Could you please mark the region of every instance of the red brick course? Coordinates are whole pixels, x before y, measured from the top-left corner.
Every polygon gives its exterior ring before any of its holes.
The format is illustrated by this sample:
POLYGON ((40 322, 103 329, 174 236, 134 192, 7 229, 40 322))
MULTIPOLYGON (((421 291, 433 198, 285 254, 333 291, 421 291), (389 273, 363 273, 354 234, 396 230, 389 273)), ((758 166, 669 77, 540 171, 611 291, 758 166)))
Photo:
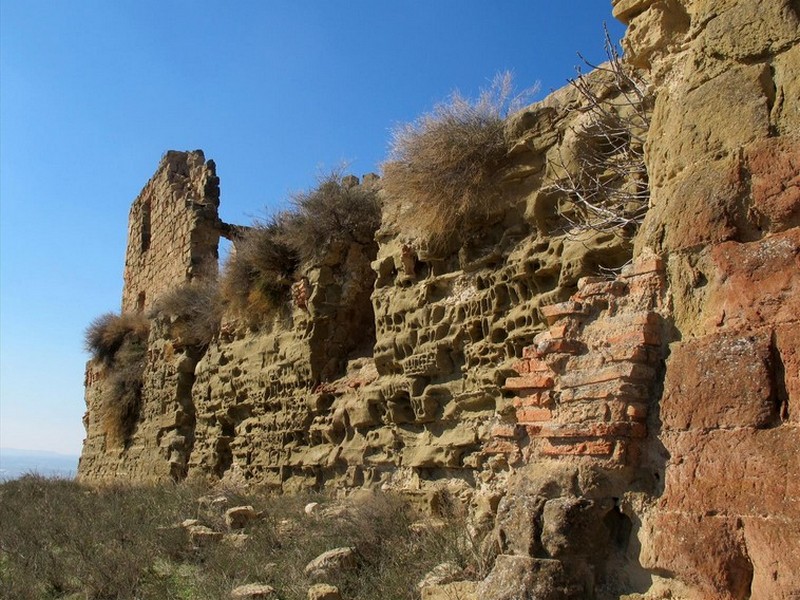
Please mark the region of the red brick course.
POLYGON ((536 455, 544 457, 571 456, 614 463, 632 463, 639 453, 635 442, 647 436, 648 406, 662 357, 661 310, 664 285, 661 260, 653 256, 628 267, 618 279, 584 278, 578 282, 578 291, 570 301, 543 307, 540 311, 550 328, 535 337, 534 344, 522 350, 522 359, 512 365, 518 376, 508 377, 503 387, 514 395, 512 402, 518 427, 505 423, 496 425, 491 432, 491 440, 484 451, 488 454, 503 453, 510 456, 526 444, 525 457, 533 461, 536 455))

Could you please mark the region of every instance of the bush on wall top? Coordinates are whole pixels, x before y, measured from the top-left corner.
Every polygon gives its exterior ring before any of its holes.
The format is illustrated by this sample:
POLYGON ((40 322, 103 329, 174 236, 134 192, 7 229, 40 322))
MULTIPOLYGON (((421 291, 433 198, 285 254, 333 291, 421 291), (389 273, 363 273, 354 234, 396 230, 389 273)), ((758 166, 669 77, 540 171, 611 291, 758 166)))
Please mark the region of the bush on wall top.
POLYGON ((505 72, 495 77, 492 85, 473 102, 454 92, 449 99, 415 121, 401 126, 394 131, 389 159, 383 166, 383 186, 392 201, 408 203, 407 209, 401 212, 401 228, 418 231, 432 250, 446 248, 462 229, 495 212, 500 195, 497 183, 497 176, 508 149, 504 128, 504 120, 508 113, 519 105, 521 96, 512 99, 511 74, 505 72))
POLYGON ((291 199, 293 209, 285 220, 284 239, 288 246, 294 249, 305 262, 319 257, 330 244, 336 242, 350 242, 365 245, 373 244, 375 234, 381 223, 381 209, 375 190, 367 186, 358 185, 356 178, 344 178, 338 170, 320 178, 316 187, 309 191, 293 195, 291 199))
POLYGON ((320 178, 316 187, 309 191, 298 193, 291 197, 292 208, 246 230, 234 244, 234 249, 223 271, 222 282, 222 294, 229 307, 256 322, 273 312, 287 296, 287 292, 297 276, 301 263, 310 264, 321 258, 333 243, 356 243, 365 246, 373 245, 375 233, 380 225, 381 210, 376 191, 371 187, 358 185, 356 179, 343 177, 338 170, 320 178))

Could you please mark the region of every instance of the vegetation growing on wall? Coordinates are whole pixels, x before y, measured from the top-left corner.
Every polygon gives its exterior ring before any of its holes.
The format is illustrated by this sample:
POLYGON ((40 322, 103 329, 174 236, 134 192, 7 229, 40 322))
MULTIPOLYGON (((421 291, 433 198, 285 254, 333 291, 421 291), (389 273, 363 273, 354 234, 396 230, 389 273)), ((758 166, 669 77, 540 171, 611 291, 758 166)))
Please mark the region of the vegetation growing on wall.
POLYGON ((561 215, 567 222, 572 234, 588 231, 612 232, 618 235, 631 235, 642 221, 647 210, 649 198, 649 182, 644 157, 644 145, 650 122, 652 99, 648 84, 639 73, 623 63, 622 58, 606 32, 605 46, 608 62, 599 66, 585 63, 593 69, 594 84, 579 69, 577 78, 570 82, 584 101, 580 110, 586 111, 586 117, 574 131, 575 143, 571 159, 561 158, 554 166, 562 176, 553 186, 556 190, 566 193, 571 201, 568 210, 562 210, 561 215))
POLYGON ((100 417, 110 446, 123 445, 129 441, 136 423, 141 406, 143 381, 148 337, 150 325, 148 320, 141 314, 133 313, 116 314, 108 312, 94 320, 87 329, 85 335, 85 346, 95 360, 101 363, 105 375, 100 417))
POLYGON ((374 236, 381 223, 381 207, 375 190, 368 186, 358 184, 355 178, 342 177, 341 172, 335 171, 319 179, 318 184, 314 189, 293 195, 291 199, 292 210, 285 222, 284 238, 288 246, 294 249, 304 261, 310 262, 321 257, 322 253, 334 243, 355 243, 367 246, 375 244, 374 236))
POLYGON ((228 308, 237 314, 245 316, 252 322, 257 322, 275 311, 287 296, 295 273, 300 263, 299 254, 285 242, 284 237, 286 214, 280 214, 266 222, 258 223, 244 231, 234 244, 232 251, 224 267, 221 282, 221 292, 228 308))
POLYGON ((294 195, 291 199, 292 208, 246 230, 234 244, 234 249, 224 268, 221 283, 222 297, 232 311, 247 318, 253 324, 265 319, 288 300, 288 292, 302 263, 311 264, 318 260, 336 243, 356 243, 365 246, 374 245, 374 235, 380 224, 381 213, 376 191, 370 187, 360 185, 336 172, 321 178, 314 189, 294 195))
POLYGON ((217 280, 191 282, 177 287, 158 298, 150 314, 151 318, 157 316, 166 317, 170 322, 170 333, 177 346, 206 347, 219 331, 223 308, 219 287, 217 280))
POLYGON ((417 230, 431 250, 444 250, 466 228, 483 220, 497 210, 500 197, 498 176, 508 148, 505 131, 505 116, 519 104, 518 98, 512 97, 511 75, 505 72, 495 78, 491 87, 481 93, 476 101, 471 101, 454 92, 448 100, 413 122, 401 126, 394 130, 389 159, 383 166, 383 186, 392 201, 408 204, 401 212, 401 229, 417 230))

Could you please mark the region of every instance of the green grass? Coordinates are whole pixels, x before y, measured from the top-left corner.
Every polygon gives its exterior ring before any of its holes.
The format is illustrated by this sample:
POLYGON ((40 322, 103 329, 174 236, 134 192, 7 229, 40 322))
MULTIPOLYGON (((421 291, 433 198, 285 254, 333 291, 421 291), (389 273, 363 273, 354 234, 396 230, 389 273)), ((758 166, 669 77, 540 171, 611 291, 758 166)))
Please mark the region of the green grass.
POLYGON ((408 526, 419 518, 402 498, 385 494, 364 494, 345 504, 338 516, 307 516, 302 509, 308 501, 318 501, 324 508, 334 504, 327 496, 276 496, 207 490, 183 484, 152 487, 112 486, 93 488, 71 481, 29 475, 0 485, 0 597, 7 599, 204 599, 227 598, 234 587, 254 582, 271 584, 285 600, 305 599, 311 582, 304 573, 305 564, 326 550, 347 545, 357 548, 358 568, 332 577, 328 582, 339 587, 345 599, 418 599, 417 582, 438 563, 452 562, 475 572, 473 547, 462 538, 465 526, 452 518, 444 528, 414 534, 408 526), (187 532, 180 524, 190 518, 225 534, 224 508, 244 504, 252 505, 263 515, 244 530, 248 537, 240 546, 226 541, 200 548, 193 547, 187 532), (197 501, 202 495, 227 496, 227 506, 215 507, 197 501))

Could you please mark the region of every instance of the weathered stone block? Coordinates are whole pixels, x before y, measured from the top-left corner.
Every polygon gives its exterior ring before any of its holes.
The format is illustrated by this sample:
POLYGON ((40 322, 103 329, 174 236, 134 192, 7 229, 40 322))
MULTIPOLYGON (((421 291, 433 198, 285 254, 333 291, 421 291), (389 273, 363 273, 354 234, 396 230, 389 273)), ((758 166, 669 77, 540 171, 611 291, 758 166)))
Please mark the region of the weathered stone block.
POLYGON ((570 574, 562 562, 556 560, 536 559, 525 556, 510 556, 502 555, 497 557, 494 567, 488 577, 477 586, 477 596, 483 600, 516 600, 520 598, 535 598, 539 600, 577 600, 591 597, 593 588, 591 577, 586 573, 570 574))
POLYGON ((611 507, 585 498, 569 497, 550 499, 545 503, 542 515, 542 529, 541 536, 542 546, 549 556, 556 558, 581 556, 590 558, 594 561, 602 562, 602 556, 607 553, 611 533, 603 522, 604 517, 611 507))
POLYGON ((770 333, 766 331, 753 335, 722 334, 709 336, 674 345, 669 359, 663 399, 661 403, 661 417, 664 428, 678 430, 741 427, 766 427, 779 422, 778 408, 773 393, 773 362, 770 333))
POLYGON ((754 329, 760 326, 796 321, 800 310, 800 268, 797 263, 800 252, 800 227, 748 243, 730 242, 713 246, 705 257, 704 266, 710 274, 704 311, 708 319, 707 327, 723 327, 727 329, 754 329))
POLYGON ((800 459, 796 451, 800 444, 800 429, 782 426, 770 429, 737 428, 728 430, 692 431, 685 433, 667 432, 662 437, 662 442, 671 456, 676 457, 666 468, 666 488, 661 500, 666 509, 686 511, 702 514, 709 512, 738 515, 770 515, 776 518, 795 519, 800 515, 800 478, 793 475, 800 473, 800 459))
POLYGON ((753 578, 753 567, 748 556, 740 521, 734 517, 704 517, 671 512, 660 513, 646 523, 649 538, 644 545, 641 560, 643 566, 650 569, 657 569, 674 575, 697 586, 710 597, 732 600, 748 598, 753 578))

